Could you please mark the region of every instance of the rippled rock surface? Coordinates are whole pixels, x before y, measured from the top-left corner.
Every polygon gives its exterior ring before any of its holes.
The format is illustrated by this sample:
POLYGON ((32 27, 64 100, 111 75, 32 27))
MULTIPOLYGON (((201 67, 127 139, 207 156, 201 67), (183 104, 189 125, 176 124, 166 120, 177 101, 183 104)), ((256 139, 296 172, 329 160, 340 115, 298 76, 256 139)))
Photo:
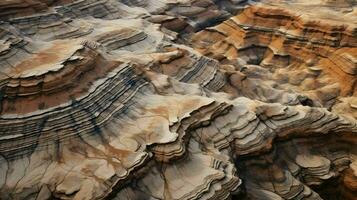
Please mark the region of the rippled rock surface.
POLYGON ((291 199, 330 199, 357 200, 357 89, 357 2, 340 0, 293 1, 275 0, 247 1, 239 0, 6 0, 0 2, 0 200, 19 200, 72 199, 77 200, 106 199, 121 200, 162 199, 248 199, 268 200, 291 199))

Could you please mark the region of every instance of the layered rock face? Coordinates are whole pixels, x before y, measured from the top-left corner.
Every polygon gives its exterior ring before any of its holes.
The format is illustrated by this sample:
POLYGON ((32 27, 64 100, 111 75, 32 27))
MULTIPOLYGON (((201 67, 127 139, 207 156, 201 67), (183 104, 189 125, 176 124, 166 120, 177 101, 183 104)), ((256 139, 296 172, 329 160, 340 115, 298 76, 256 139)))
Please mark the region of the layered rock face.
POLYGON ((357 100, 356 95, 357 59, 357 4, 353 1, 296 1, 170 0, 7 0, 0 3, 0 199, 31 199, 35 200, 54 199, 229 199, 357 199, 357 100))

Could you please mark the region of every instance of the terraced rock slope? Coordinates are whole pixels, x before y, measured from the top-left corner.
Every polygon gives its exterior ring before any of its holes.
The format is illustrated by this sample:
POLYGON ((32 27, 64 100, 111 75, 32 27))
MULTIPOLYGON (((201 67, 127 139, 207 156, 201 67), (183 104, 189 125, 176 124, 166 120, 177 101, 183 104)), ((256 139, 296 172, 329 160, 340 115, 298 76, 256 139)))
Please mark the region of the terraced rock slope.
POLYGON ((76 200, 109 199, 117 200, 168 199, 250 199, 256 200, 305 199, 357 200, 357 2, 350 0, 260 0, 2 0, 0 4, 0 199, 15 200, 71 199, 76 200))

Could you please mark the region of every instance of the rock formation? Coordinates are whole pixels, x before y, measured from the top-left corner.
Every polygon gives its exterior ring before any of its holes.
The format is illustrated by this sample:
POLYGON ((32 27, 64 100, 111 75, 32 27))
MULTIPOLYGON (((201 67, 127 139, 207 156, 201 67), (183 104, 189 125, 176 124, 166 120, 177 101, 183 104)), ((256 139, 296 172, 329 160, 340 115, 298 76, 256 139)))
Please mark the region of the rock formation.
POLYGON ((0 200, 24 199, 28 200, 62 199, 86 200, 95 199, 131 200, 142 199, 339 199, 357 200, 357 89, 357 5, 356 1, 252 0, 52 0, 5 0, 0 3, 0 200))

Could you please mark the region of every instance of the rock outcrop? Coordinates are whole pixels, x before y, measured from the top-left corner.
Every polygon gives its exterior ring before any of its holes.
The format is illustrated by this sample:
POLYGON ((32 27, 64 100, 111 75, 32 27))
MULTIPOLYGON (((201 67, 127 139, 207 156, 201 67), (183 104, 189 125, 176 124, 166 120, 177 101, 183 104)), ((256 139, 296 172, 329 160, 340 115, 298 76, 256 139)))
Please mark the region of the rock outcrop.
POLYGON ((265 199, 344 199, 353 200, 357 198, 357 102, 356 98, 357 44, 356 3, 352 1, 271 1, 155 0, 8 0, 0 3, 0 199, 75 199, 265 199))

